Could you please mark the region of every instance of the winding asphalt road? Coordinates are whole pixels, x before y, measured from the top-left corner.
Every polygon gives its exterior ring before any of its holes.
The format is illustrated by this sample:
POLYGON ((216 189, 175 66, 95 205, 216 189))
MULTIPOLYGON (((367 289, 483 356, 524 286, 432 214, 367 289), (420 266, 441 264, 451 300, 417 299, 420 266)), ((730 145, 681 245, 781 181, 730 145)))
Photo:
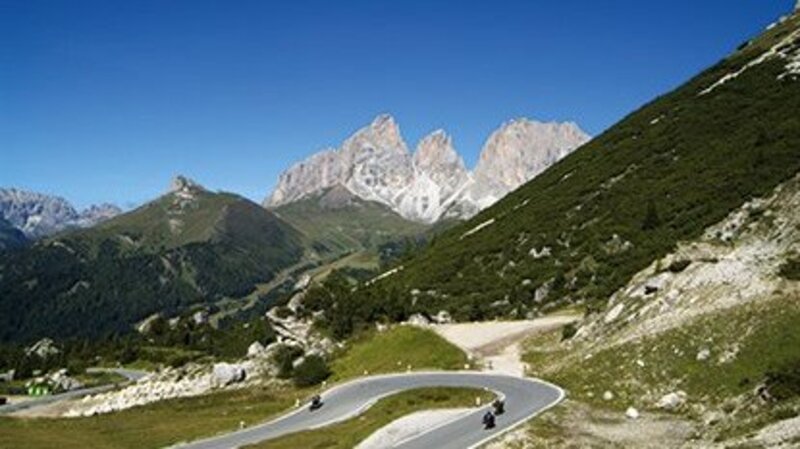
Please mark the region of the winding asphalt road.
MULTIPOLYGON (((88 395, 105 392, 117 387, 120 384, 107 384, 89 388, 85 388, 69 391, 62 393, 34 398, 15 403, 0 406, 0 415, 6 414, 41 406, 67 399, 82 397, 88 395)), ((144 377, 150 373, 143 371, 120 368, 88 368, 87 372, 93 372, 97 373, 106 372, 114 373, 119 375, 125 377, 127 382, 134 382, 144 377)))
POLYGON ((313 413, 305 406, 272 421, 219 436, 177 446, 181 449, 230 449, 261 442, 295 432, 317 428, 343 421, 358 415, 382 398, 406 390, 430 387, 465 387, 491 390, 506 400, 506 412, 498 417, 494 429, 484 430, 480 419, 489 407, 480 408, 461 418, 443 425, 409 440, 404 441, 395 447, 405 449, 458 449, 473 448, 523 423, 532 417, 558 403, 564 396, 563 390, 551 384, 539 380, 476 372, 425 372, 418 373, 376 376, 359 379, 334 387, 322 394, 323 407, 313 413))

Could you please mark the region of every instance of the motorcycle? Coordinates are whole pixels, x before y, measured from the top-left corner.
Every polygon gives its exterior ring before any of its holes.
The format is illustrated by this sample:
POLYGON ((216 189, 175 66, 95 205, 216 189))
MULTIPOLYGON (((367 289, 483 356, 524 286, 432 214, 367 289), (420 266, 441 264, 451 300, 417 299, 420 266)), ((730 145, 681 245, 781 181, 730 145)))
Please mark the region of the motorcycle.
POLYGON ((493 412, 491 411, 487 411, 482 420, 484 427, 485 430, 493 429, 495 426, 495 416, 493 412))
POLYGON ((500 415, 504 413, 505 411, 505 403, 504 401, 500 399, 496 399, 493 403, 494 413, 496 415, 500 415))
POLYGON ((320 396, 318 395, 314 395, 316 396, 313 396, 310 403, 309 410, 313 412, 313 411, 317 410, 323 406, 323 403, 320 396))

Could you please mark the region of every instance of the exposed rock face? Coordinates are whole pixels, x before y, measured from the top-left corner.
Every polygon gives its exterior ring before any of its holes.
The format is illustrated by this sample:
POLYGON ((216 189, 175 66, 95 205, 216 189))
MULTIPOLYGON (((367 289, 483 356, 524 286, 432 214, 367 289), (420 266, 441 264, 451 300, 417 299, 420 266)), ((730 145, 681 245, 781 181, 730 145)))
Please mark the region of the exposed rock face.
POLYGON ((339 149, 327 149, 295 165, 280 175, 277 187, 264 203, 265 207, 276 207, 334 187, 346 190, 361 198, 385 204, 405 218, 422 222, 434 222, 444 217, 470 217, 542 171, 589 139, 575 124, 542 124, 526 120, 512 122, 493 134, 484 150, 474 176, 468 171, 453 145, 451 137, 440 129, 420 140, 414 155, 410 153, 392 116, 380 115, 368 126, 360 130, 345 141, 339 149))
POLYGON ((588 141, 589 137, 574 123, 540 123, 525 119, 520 119, 505 124, 491 135, 482 152, 474 173, 477 183, 486 190, 483 194, 499 199, 539 174, 574 150, 588 141))
POLYGON ((109 203, 103 203, 98 205, 92 205, 80 213, 79 219, 77 221, 78 226, 83 227, 89 227, 112 218, 122 213, 122 210, 118 207, 109 203))
POLYGON ((122 212, 115 206, 108 204, 92 206, 79 213, 69 202, 62 198, 13 188, 8 189, 0 188, 0 215, 22 232, 29 238, 40 238, 73 227, 89 227, 122 212))
POLYGON ((49 338, 43 338, 25 350, 27 356, 35 355, 41 358, 47 358, 59 354, 61 351, 55 344, 53 340, 49 338))
POLYGON ((425 222, 434 222, 447 213, 450 208, 460 205, 467 207, 473 213, 475 208, 469 198, 465 196, 466 187, 471 185, 471 176, 465 166, 463 159, 458 155, 453 146, 451 137, 442 130, 438 130, 420 140, 413 158, 414 181, 403 194, 398 212, 405 217, 425 222))
POLYGON ((317 154, 293 167, 281 175, 276 189, 266 202, 266 206, 278 206, 304 197, 308 195, 340 184, 361 198, 391 204, 394 193, 410 182, 413 174, 410 155, 393 118, 389 116, 383 115, 376 118, 371 125, 360 130, 344 142, 340 149, 331 149, 317 154))
POLYGON ((243 365, 226 363, 218 363, 213 366, 213 373, 215 381, 220 385, 223 386, 243 381, 246 377, 246 369, 243 365))
POLYGON ((193 190, 197 190, 201 191, 205 189, 198 183, 193 180, 182 175, 176 175, 172 180, 170 186, 170 192, 174 193, 181 192, 188 192, 193 190))

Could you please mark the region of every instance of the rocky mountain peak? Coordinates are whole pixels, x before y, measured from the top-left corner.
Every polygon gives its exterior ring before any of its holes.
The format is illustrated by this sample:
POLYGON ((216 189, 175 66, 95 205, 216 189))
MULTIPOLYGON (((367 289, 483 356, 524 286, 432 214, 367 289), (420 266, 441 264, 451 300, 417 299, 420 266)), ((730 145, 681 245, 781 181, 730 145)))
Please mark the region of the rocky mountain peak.
POLYGON ((400 129, 395 120, 390 114, 381 114, 374 119, 369 128, 373 134, 375 139, 380 142, 389 144, 389 147, 404 149, 406 146, 401 136, 400 129))
POLYGON ((416 167, 424 170, 455 166, 465 171, 464 161, 458 154, 453 146, 452 139, 444 130, 439 129, 429 134, 422 139, 417 146, 414 156, 414 163, 416 167))
POLYGON ((408 148, 402 137, 399 127, 393 117, 386 113, 375 118, 370 125, 359 130, 344 142, 339 150, 345 160, 358 161, 374 158, 389 157, 408 157, 408 148))
POLYGON ((205 190, 200 184, 189 178, 182 175, 177 175, 171 180, 169 193, 196 191, 201 191, 205 190))
POLYGON ((434 222, 445 216, 469 217, 542 171, 548 166, 589 138, 574 124, 542 124, 523 119, 508 123, 491 137, 483 153, 476 174, 480 174, 480 184, 467 170, 463 160, 456 151, 451 137, 444 130, 437 130, 421 139, 413 156, 409 152, 398 125, 392 116, 385 114, 375 118, 371 124, 359 130, 342 143, 341 147, 318 153, 295 165, 280 175, 278 185, 264 203, 265 207, 275 207, 301 199, 337 186, 361 199, 385 204, 407 219, 424 222, 434 222))
POLYGON ((562 123, 543 123, 527 119, 521 118, 506 123, 489 137, 481 153, 475 171, 476 180, 481 183, 494 195, 498 198, 515 189, 540 173, 575 149, 587 142, 591 138, 575 124, 570 122, 562 123))

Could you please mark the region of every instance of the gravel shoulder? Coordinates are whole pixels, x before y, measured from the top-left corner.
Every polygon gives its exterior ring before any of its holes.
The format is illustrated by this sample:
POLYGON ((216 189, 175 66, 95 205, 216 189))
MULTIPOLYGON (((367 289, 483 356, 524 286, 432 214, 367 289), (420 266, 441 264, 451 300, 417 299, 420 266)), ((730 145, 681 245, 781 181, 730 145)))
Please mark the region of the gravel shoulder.
POLYGON ((538 333, 550 331, 581 319, 579 314, 564 314, 548 316, 531 320, 507 321, 498 321, 434 325, 430 328, 450 342, 462 349, 470 356, 483 362, 484 370, 520 377, 524 376, 526 366, 521 360, 521 351, 519 345, 525 339, 538 333))

